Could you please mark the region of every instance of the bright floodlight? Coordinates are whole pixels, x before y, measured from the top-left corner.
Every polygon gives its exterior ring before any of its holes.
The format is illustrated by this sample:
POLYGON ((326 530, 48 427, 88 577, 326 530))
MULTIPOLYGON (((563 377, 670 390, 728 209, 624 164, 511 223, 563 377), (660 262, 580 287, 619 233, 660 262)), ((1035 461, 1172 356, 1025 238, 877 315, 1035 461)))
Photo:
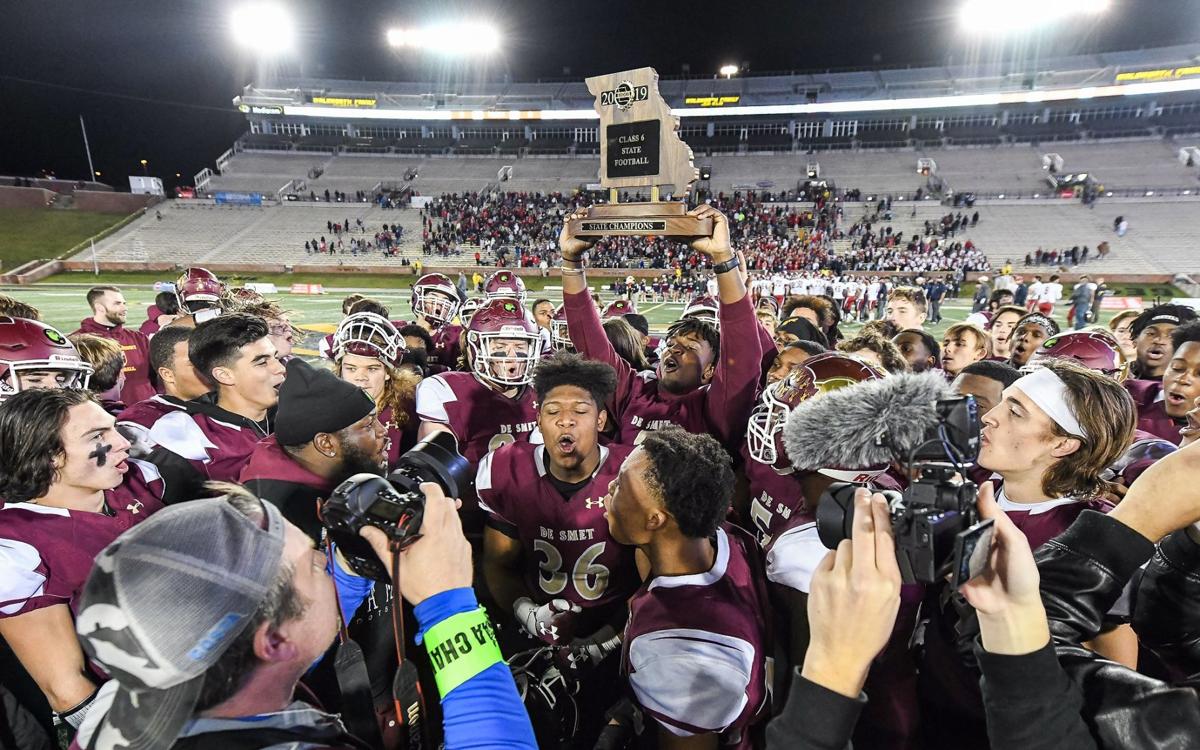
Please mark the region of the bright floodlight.
POLYGON ((390 29, 387 33, 387 41, 392 47, 417 49, 440 54, 459 56, 494 53, 500 49, 500 34, 494 27, 483 24, 469 23, 439 25, 414 29, 390 29))
POLYGON ((1005 33, 1038 27, 1072 16, 1099 14, 1107 9, 1110 0, 1054 0, 1050 3, 1043 0, 967 0, 962 7, 961 22, 967 30, 978 33, 1005 33))
POLYGON ((237 8, 231 15, 231 25, 234 38, 240 45, 265 56, 269 56, 287 53, 294 48, 295 38, 295 26, 292 18, 282 5, 271 3, 254 3, 237 8))
POLYGON ((719 69, 719 73, 727 78, 729 78, 733 75, 737 73, 739 69, 738 66, 731 64, 726 64, 719 69))

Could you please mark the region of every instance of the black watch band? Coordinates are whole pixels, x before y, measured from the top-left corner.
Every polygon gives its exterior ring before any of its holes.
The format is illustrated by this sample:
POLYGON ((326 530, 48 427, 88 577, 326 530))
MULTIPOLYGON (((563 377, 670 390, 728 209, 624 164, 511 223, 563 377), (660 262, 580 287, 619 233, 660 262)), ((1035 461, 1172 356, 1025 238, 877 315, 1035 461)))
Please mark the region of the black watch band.
POLYGON ((715 264, 712 268, 714 274, 721 274, 740 267, 740 262, 738 257, 735 255, 728 260, 718 264, 715 264))

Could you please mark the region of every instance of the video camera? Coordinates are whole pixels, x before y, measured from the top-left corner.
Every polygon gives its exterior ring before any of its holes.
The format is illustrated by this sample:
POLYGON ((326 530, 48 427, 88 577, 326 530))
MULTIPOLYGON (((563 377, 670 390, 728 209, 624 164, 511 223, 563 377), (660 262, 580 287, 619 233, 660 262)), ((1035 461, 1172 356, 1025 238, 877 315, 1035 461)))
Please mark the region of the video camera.
POLYGON ((474 491, 474 473, 470 464, 459 452, 456 437, 450 431, 438 431, 421 441, 400 457, 397 467, 386 478, 368 473, 355 474, 342 482, 320 508, 319 516, 333 542, 357 575, 384 581, 389 581, 389 572, 359 532, 363 526, 372 526, 383 531, 402 549, 418 539, 423 517, 425 498, 419 486, 423 482, 436 483, 449 498, 463 498, 474 491))
MULTIPOLYGON (((897 450, 894 460, 903 462, 908 477, 916 477, 904 492, 883 491, 889 505, 899 564, 904 582, 938 583, 949 573, 955 588, 982 571, 985 565, 993 531, 993 520, 980 521, 976 504, 977 486, 966 478, 967 465, 977 459, 980 443, 980 421, 977 405, 972 395, 938 399, 935 406, 936 419, 917 446, 907 451, 897 450)), ((854 511, 853 498, 858 485, 835 482, 819 500, 816 516, 819 538, 828 549, 835 549, 841 540, 851 538, 854 511)))

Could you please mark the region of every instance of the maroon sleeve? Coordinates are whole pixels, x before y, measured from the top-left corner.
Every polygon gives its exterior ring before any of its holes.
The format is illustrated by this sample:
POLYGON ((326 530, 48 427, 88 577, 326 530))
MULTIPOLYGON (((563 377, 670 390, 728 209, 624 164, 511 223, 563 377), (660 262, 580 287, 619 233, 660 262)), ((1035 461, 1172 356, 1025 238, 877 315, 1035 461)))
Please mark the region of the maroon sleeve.
POLYGON ((633 380, 636 374, 628 363, 617 354, 603 328, 599 315, 589 293, 585 291, 578 293, 564 293, 564 304, 567 316, 569 336, 573 345, 579 353, 588 358, 604 362, 613 367, 617 375, 617 386, 612 403, 613 417, 619 416, 628 400, 632 390, 633 380))
POLYGON ((764 380, 766 374, 773 364, 775 359, 778 354, 774 339, 762 324, 755 315, 759 342, 762 352, 760 371, 760 382, 764 380))
POLYGON ((728 446, 736 445, 744 431, 755 399, 762 363, 762 342, 755 329, 763 330, 755 317, 748 293, 734 304, 721 304, 719 311, 721 338, 720 356, 714 376, 705 394, 705 410, 706 422, 716 437, 728 446))

